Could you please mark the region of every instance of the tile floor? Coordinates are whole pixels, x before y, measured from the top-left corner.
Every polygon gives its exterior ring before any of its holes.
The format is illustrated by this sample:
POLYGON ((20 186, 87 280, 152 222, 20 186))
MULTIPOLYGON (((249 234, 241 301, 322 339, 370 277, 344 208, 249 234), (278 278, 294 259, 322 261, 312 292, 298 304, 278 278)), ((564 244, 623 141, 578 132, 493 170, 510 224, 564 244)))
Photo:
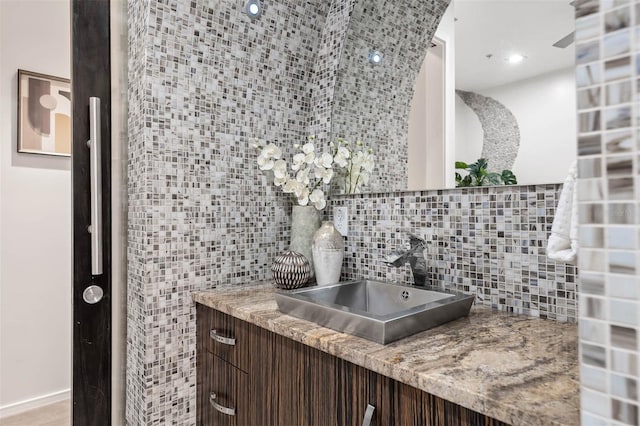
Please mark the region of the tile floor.
POLYGON ((63 401, 32 410, 13 416, 0 419, 0 426, 69 426, 71 423, 70 416, 71 412, 70 407, 70 400, 63 401))

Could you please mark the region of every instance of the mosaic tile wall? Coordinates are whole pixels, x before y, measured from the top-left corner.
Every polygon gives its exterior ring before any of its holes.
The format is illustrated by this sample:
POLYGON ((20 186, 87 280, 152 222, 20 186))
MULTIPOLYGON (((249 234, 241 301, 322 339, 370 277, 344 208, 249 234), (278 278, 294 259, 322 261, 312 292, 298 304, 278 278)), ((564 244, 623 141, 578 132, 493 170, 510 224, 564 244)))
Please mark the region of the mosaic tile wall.
POLYGON ((640 279, 638 275, 640 247, 640 178, 638 97, 640 70, 640 3, 626 0, 588 1, 577 1, 576 40, 579 129, 578 134, 580 218, 580 340, 582 425, 640 425, 638 382, 640 378, 640 279))
POLYGON ((150 157, 146 152, 145 146, 149 137, 145 124, 144 99, 146 87, 145 62, 146 39, 143 33, 147 29, 149 1, 128 2, 128 26, 129 32, 128 59, 128 130, 127 201, 128 205, 127 256, 127 313, 126 398, 125 416, 128 425, 146 425, 148 416, 145 407, 148 400, 147 366, 145 349, 151 342, 146 333, 151 327, 147 325, 147 306, 153 307, 145 301, 145 288, 151 282, 145 278, 148 274, 150 253, 146 236, 146 225, 152 221, 152 216, 148 210, 147 190, 148 180, 144 171, 152 168, 150 157))
POLYGON ((317 137, 318 142, 326 145, 331 137, 332 115, 334 104, 334 98, 336 79, 344 44, 352 13, 357 0, 332 0, 325 23, 312 79, 314 87, 312 98, 312 113, 309 128, 309 133, 317 137))
POLYGON ((329 211, 336 206, 347 206, 349 214, 349 234, 346 240, 346 254, 343 272, 343 279, 370 278, 413 283, 410 266, 395 268, 384 265, 382 259, 393 251, 408 246, 407 230, 430 242, 427 252, 427 264, 432 282, 443 282, 453 289, 478 296, 477 302, 498 310, 507 311, 553 320, 577 322, 576 266, 548 260, 545 253, 561 185, 536 186, 495 187, 475 189, 373 194, 369 195, 343 196, 332 201, 329 211))
POLYGON ((191 291, 265 279, 275 256, 286 249, 289 232, 288 201, 268 183, 264 174, 256 168, 253 137, 282 141, 298 141, 306 139, 312 87, 310 81, 329 5, 323 0, 304 1, 286 0, 265 2, 264 17, 252 22, 242 11, 242 0, 165 0, 129 2, 129 44, 130 118, 129 122, 128 313, 127 423, 131 425, 171 424, 195 425, 196 393, 195 368, 195 310, 191 300, 191 291))
POLYGON ((473 110, 482 124, 483 134, 483 144, 481 158, 489 159, 489 170, 499 172, 506 169, 511 170, 518 154, 520 143, 520 133, 517 119, 507 107, 495 99, 472 92, 457 90, 456 93, 469 108, 473 110))
POLYGON ((341 56, 335 87, 333 123, 333 133, 335 137, 340 136, 352 141, 363 140, 367 146, 375 147, 375 156, 385 161, 378 161, 376 172, 372 177, 370 187, 373 191, 405 189, 407 181, 408 135, 408 118, 416 80, 425 57, 428 45, 448 5, 448 0, 423 1, 419 0, 397 0, 392 2, 377 0, 358 2, 354 9, 341 56), (382 64, 375 66, 368 61, 369 52, 374 49, 385 54, 382 64))
MULTIPOLYGON (((321 69, 319 56, 340 45, 340 31, 344 31, 352 3, 285 0, 265 2, 265 15, 254 23, 241 13, 242 0, 155 0, 129 1, 129 148, 127 424, 134 425, 161 424, 191 425, 195 423, 195 316, 189 293, 194 290, 264 279, 275 256, 287 247, 289 231, 289 203, 254 166, 253 137, 282 141, 299 141, 321 124, 326 129, 327 108, 314 116, 319 99, 331 103, 331 96, 317 92, 326 88, 323 78, 334 79, 336 62, 321 69)), ((547 262, 543 252, 557 198, 557 185, 535 187, 485 188, 465 192, 457 190, 347 197, 333 201, 336 205, 349 205, 353 233, 348 242, 347 275, 372 267, 376 277, 397 277, 406 281, 412 279, 406 269, 386 270, 376 264, 379 254, 407 242, 396 230, 406 228, 432 239, 437 263, 432 274, 454 281, 459 289, 477 293, 484 304, 542 317, 570 321, 575 319, 575 268, 547 262)))

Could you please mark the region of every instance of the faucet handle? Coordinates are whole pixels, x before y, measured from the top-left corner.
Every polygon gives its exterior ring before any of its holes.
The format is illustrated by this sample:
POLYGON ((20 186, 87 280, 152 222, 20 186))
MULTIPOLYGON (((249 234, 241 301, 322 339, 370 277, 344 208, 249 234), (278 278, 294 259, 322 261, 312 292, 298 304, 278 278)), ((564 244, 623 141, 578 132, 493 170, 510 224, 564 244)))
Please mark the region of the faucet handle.
POLYGON ((409 229, 405 228, 396 228, 395 232, 400 232, 405 234, 408 235, 410 239, 410 243, 412 248, 417 247, 420 243, 425 244, 427 244, 431 242, 424 239, 413 233, 413 231, 409 229))
POLYGON ((410 233, 408 233, 408 234, 410 238, 410 244, 411 248, 416 248, 420 246, 425 247, 430 242, 414 234, 410 233))
POLYGON ((382 258, 382 262, 388 266, 398 267, 403 265, 406 261, 407 253, 400 250, 397 250, 392 252, 383 259, 382 258))

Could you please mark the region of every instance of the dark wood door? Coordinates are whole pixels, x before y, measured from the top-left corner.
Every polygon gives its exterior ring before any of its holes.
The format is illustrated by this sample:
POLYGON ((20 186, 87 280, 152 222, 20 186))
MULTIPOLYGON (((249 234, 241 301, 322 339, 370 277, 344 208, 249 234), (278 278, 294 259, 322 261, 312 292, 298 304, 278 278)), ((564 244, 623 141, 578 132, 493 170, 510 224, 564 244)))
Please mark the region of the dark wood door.
POLYGON ((368 402, 367 370, 330 355, 261 328, 249 325, 251 359, 248 374, 251 417, 248 424, 329 426, 361 425, 368 402))
POLYGON ((110 79, 109 0, 72 0, 72 115, 73 139, 72 162, 73 222, 73 337, 72 419, 74 425, 87 425, 98 426, 111 424, 111 257, 110 158, 111 118, 110 79), (99 116, 101 148, 94 151, 101 153, 101 183, 93 195, 101 189, 101 199, 94 203, 94 213, 100 211, 102 215, 101 227, 94 225, 89 233, 93 221, 98 222, 92 214, 91 168, 90 163, 91 151, 86 143, 90 138, 89 97, 100 97, 99 116), (101 230, 102 271, 92 267, 92 259, 98 259, 97 252, 92 253, 92 235, 97 236, 101 230))
POLYGON ((465 426, 507 426, 506 424, 487 416, 468 409, 449 401, 437 397, 410 386, 373 372, 367 371, 369 396, 376 410, 371 425, 442 426, 454 425, 465 426))

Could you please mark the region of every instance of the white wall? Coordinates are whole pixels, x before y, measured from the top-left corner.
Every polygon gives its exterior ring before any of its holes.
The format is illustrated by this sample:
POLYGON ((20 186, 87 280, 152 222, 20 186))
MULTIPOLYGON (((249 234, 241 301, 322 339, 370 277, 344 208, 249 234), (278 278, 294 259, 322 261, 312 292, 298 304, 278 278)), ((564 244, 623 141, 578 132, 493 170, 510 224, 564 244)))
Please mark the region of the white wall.
POLYGON ((445 187, 455 187, 455 143, 456 139, 455 112, 455 100, 457 97, 455 93, 455 82, 456 68, 455 53, 456 49, 455 26, 455 13, 456 1, 452 0, 447 9, 434 36, 445 42, 444 60, 445 64, 444 99, 445 99, 444 112, 444 122, 445 145, 444 159, 445 187))
POLYGON ((456 137, 455 142, 455 148, 456 156, 455 161, 462 161, 468 163, 472 163, 481 157, 483 142, 483 132, 481 124, 478 117, 472 109, 468 107, 460 97, 456 96, 455 103, 455 118, 456 128, 455 133, 456 137))
POLYGON ((16 77, 18 68, 70 78, 70 0, 0 0, 0 242, 0 416, 6 416, 36 403, 66 396, 70 387, 71 335, 71 190, 70 159, 16 153, 16 77))
POLYGON ((444 177, 444 103, 444 48, 439 44, 428 51, 417 79, 409 117, 408 158, 408 190, 435 189, 443 188, 445 184, 444 177))
POLYGON ((434 36, 445 47, 434 47, 428 52, 416 81, 409 119, 408 142, 409 146, 408 175, 408 190, 427 189, 437 189, 455 186, 454 177, 455 149, 455 123, 453 118, 455 114, 455 35, 455 2, 451 1, 442 19, 434 36), (437 75, 433 78, 434 71, 437 75))
MULTIPOLYGON (((495 99, 511 110, 518 122, 521 138, 519 151, 512 170, 516 175, 520 184, 560 183, 566 178, 569 167, 576 157, 576 126, 575 122, 576 100, 574 67, 502 86, 480 91, 477 93, 495 99)), ((482 148, 482 128, 476 115, 458 98, 456 102, 456 149, 458 161, 473 162, 479 158, 482 148)))

